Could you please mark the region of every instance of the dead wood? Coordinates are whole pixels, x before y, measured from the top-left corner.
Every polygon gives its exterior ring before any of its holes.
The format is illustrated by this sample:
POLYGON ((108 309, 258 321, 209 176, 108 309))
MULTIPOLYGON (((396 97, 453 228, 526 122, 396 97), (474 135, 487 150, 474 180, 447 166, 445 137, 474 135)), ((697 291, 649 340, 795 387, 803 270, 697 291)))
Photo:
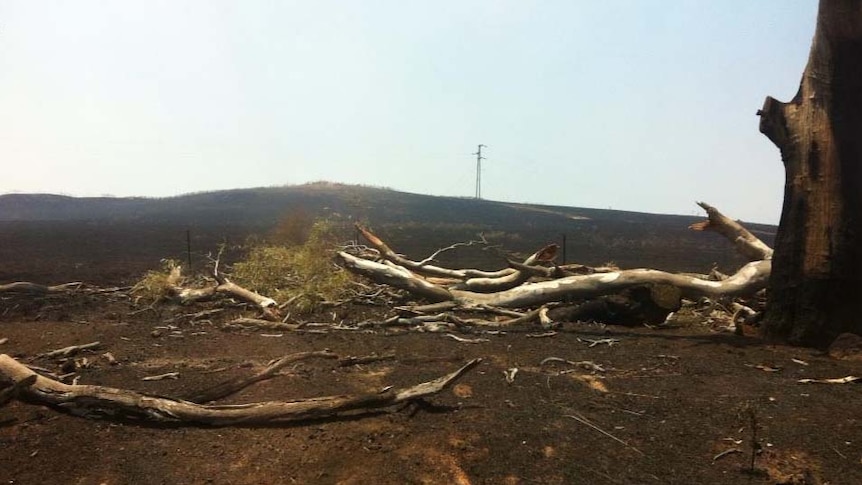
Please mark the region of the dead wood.
MULTIPOLYGON (((511 268, 515 271, 503 276, 470 278, 449 288, 453 289, 473 291, 483 293, 489 293, 506 290, 520 285, 529 280, 532 275, 531 271, 526 271, 516 268, 511 268)), ((553 260, 556 256, 558 249, 557 244, 550 244, 540 249, 526 259, 520 266, 524 268, 528 268, 539 262, 548 262, 553 260)))
POLYGON ((311 351, 292 354, 270 362, 267 367, 256 373, 250 376, 240 377, 223 382, 208 389, 193 393, 183 399, 195 403, 205 403, 219 400, 236 393, 257 382, 268 379, 274 376, 282 369, 289 364, 303 360, 314 358, 321 358, 334 359, 339 357, 330 351, 311 351))
POLYGON ((56 293, 63 293, 73 291, 78 289, 82 286, 82 282, 75 282, 52 286, 48 286, 30 282, 14 282, 0 285, 0 293, 21 293, 41 295, 56 293))
POLYGON ((773 249, 768 246, 737 222, 729 218, 723 214, 714 207, 704 202, 697 202, 697 204, 707 212, 708 219, 691 225, 690 229, 699 231, 710 230, 716 231, 728 239, 733 242, 739 252, 749 258, 750 261, 771 259, 773 254, 773 249))
POLYGON ((350 356, 339 359, 338 365, 343 367, 357 365, 362 365, 370 363, 392 360, 397 356, 393 353, 389 353, 381 355, 373 354, 365 356, 350 356))
MULTIPOLYGON (((417 262, 404 257, 394 251, 381 239, 366 228, 357 223, 357 228, 361 233, 378 252, 385 261, 402 270, 408 271, 430 284, 440 287, 484 293, 490 293, 510 289, 526 282, 536 272, 529 269, 537 263, 553 261, 557 255, 559 247, 555 244, 550 244, 540 249, 530 256, 523 262, 511 267, 491 272, 473 269, 450 269, 429 265, 429 259, 417 262)), ((457 244, 444 249, 456 248, 457 244)))
POLYGON ((36 356, 36 358, 43 358, 66 357, 70 356, 84 350, 91 350, 97 348, 102 344, 98 341, 85 344, 69 346, 36 356))
POLYGON ((271 298, 264 296, 235 284, 226 276, 220 272, 218 258, 214 261, 213 276, 217 285, 203 288, 189 288, 182 286, 182 271, 180 266, 174 266, 168 276, 167 283, 173 297, 185 304, 210 300, 219 295, 229 296, 241 301, 252 304, 260 310, 264 319, 274 321, 279 320, 279 308, 277 302, 271 298))
MULTIPOLYGON (((466 275, 472 270, 452 270, 437 268, 429 272, 429 267, 407 259, 397 254, 375 235, 363 227, 358 226, 362 233, 384 258, 383 262, 374 261, 343 252, 337 255, 350 271, 367 276, 378 283, 391 285, 442 306, 453 303, 462 308, 488 307, 505 308, 523 308, 571 299, 585 300, 621 292, 636 287, 650 288, 651 297, 659 310, 651 321, 659 321, 679 307, 680 298, 743 296, 751 295, 766 287, 771 271, 771 249, 736 222, 726 217, 713 207, 701 201, 700 206, 707 210, 708 220, 691 226, 697 230, 714 230, 733 241, 737 248, 749 257, 757 260, 745 265, 734 274, 719 281, 711 281, 697 275, 671 273, 650 269, 637 269, 623 270, 607 268, 585 274, 575 274, 537 282, 526 281, 533 275, 551 279, 567 270, 559 268, 534 268, 536 262, 553 260, 554 247, 550 246, 537 252, 521 265, 502 270, 492 277, 487 276, 471 278, 466 275), (430 275, 445 278, 466 278, 463 282, 448 286, 436 284, 422 275, 430 275), (674 291, 653 291, 658 288, 670 288, 674 291)), ((514 318, 516 321, 535 320, 540 315, 532 313, 514 318)))
POLYGON ((346 252, 342 251, 337 253, 343 264, 352 272, 363 275, 378 283, 385 284, 404 290, 433 302, 442 302, 452 300, 452 294, 446 289, 431 283, 413 273, 404 266, 392 266, 354 256, 346 252))
POLYGON ((384 264, 358 258, 341 251, 339 255, 348 269, 370 277, 379 282, 387 282, 393 286, 410 291, 415 294, 438 302, 452 300, 463 306, 487 305, 506 308, 521 308, 571 298, 590 298, 623 290, 634 286, 658 284, 676 286, 685 297, 750 295, 766 286, 771 268, 770 260, 756 261, 743 266, 738 272, 723 281, 707 281, 696 277, 648 269, 621 270, 613 272, 574 276, 536 283, 525 284, 511 289, 494 293, 479 293, 454 289, 448 290, 432 284, 414 275, 405 269, 397 271, 384 264))
POLYGON ((515 270, 508 268, 502 270, 491 272, 472 269, 462 269, 454 270, 414 261, 404 257, 394 251, 382 240, 365 227, 357 223, 356 227, 367 241, 376 249, 383 258, 399 266, 423 275, 460 280, 465 280, 469 278, 496 278, 506 276, 512 274, 515 270))
POLYGON ((63 285, 48 286, 30 282, 15 282, 11 283, 0 285, 0 292, 17 293, 25 293, 41 295, 44 294, 66 292, 79 288, 81 284, 80 282, 61 284, 63 285))
POLYGON ((140 379, 143 381, 157 381, 169 379, 179 379, 180 374, 177 372, 169 372, 161 374, 158 375, 146 376, 140 379))
MULTIPOLYGON (((397 270, 409 272, 418 278, 434 286, 485 293, 500 291, 515 287, 527 281, 534 273, 516 268, 506 268, 498 271, 490 272, 473 269, 450 269, 429 265, 427 259, 419 262, 410 260, 395 252, 381 239, 366 228, 357 224, 357 228, 387 262, 397 270)), ((556 256, 558 249, 557 244, 550 244, 540 249, 526 259, 521 265, 527 267, 534 265, 539 262, 548 262, 553 260, 556 256)))
POLYGON ((303 325, 293 323, 277 322, 257 318, 241 317, 233 320, 223 325, 226 328, 251 329, 276 330, 296 331, 303 325))
MULTIPOLYGON (((18 399, 32 404, 45 405, 82 417, 143 420, 162 423, 203 424, 215 426, 254 425, 328 417, 351 411, 368 411, 427 397, 443 391, 480 363, 482 359, 473 359, 456 371, 436 379, 399 390, 387 389, 378 393, 321 397, 284 402, 278 401, 231 405, 202 405, 183 400, 154 396, 128 390, 89 385, 68 385, 39 375, 34 385, 21 389, 18 399)), ((15 384, 31 378, 35 373, 6 354, 0 354, 0 380, 15 384)))
POLYGON ((30 387, 37 381, 37 376, 35 373, 15 383, 10 386, 0 390, 0 407, 4 406, 12 400, 17 398, 23 389, 30 387))
POLYGON ((227 295, 252 304, 260 309, 264 318, 268 320, 279 320, 279 312, 277 302, 271 298, 259 294, 244 288, 230 281, 227 277, 221 276, 219 280, 219 285, 214 288, 217 293, 227 295))
POLYGON ((580 264, 569 264, 561 266, 556 265, 549 267, 530 265, 513 261, 507 261, 510 267, 537 277, 550 278, 557 278, 578 275, 610 272, 618 270, 619 268, 605 266, 599 267, 592 267, 580 264))

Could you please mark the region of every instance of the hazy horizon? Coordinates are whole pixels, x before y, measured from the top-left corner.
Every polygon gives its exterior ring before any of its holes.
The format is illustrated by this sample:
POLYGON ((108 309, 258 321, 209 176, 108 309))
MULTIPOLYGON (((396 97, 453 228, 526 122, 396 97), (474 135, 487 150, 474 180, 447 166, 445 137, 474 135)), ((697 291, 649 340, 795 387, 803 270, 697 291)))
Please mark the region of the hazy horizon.
POLYGON ((411 193, 465 197, 474 195, 476 145, 484 143, 482 198, 499 201, 687 215, 700 214, 695 200, 708 201, 731 217, 755 222, 778 223, 785 175, 778 151, 758 130, 757 112, 767 95, 788 101, 795 93, 808 56, 817 6, 815 1, 554 1, 332 2, 266 2, 187 1, 49 2, 0 2, 0 158, 6 168, 0 193, 59 193, 75 196, 164 197, 205 191, 301 184, 319 180, 384 187, 411 193))

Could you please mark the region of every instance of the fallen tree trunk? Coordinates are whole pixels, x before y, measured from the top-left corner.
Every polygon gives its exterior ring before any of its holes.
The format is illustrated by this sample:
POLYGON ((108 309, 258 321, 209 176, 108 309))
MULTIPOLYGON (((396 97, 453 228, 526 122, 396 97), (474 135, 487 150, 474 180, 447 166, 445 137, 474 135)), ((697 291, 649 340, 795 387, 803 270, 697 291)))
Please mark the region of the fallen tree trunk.
POLYGON ((634 286, 660 284, 676 286, 687 297, 709 296, 713 297, 750 295, 766 287, 772 263, 766 260, 749 263, 733 275, 722 281, 709 281, 693 276, 648 269, 635 269, 573 276, 535 283, 527 283, 511 289, 494 293, 481 293, 438 287, 407 271, 396 271, 386 265, 366 260, 342 252, 338 254, 348 269, 368 276, 381 283, 387 283, 437 302, 452 300, 463 306, 487 305, 508 308, 528 307, 569 298, 589 298, 620 291, 634 286))
MULTIPOLYGON (((398 255, 376 236, 366 229, 359 228, 386 259, 383 263, 359 257, 344 251, 338 253, 338 257, 349 270, 366 276, 377 282, 403 289, 432 302, 453 302, 462 307, 475 307, 486 306, 508 308, 523 308, 570 299, 587 299, 619 292, 637 286, 669 285, 677 288, 683 297, 727 297, 751 295, 766 287, 770 276, 772 250, 738 223, 725 216, 712 206, 702 202, 698 204, 707 211, 708 220, 690 226, 696 230, 713 230, 730 239, 739 250, 753 261, 740 268, 736 273, 716 282, 696 275, 678 274, 650 269, 612 270, 605 268, 598 272, 560 277, 545 281, 527 282, 528 277, 536 274, 547 277, 562 274, 560 269, 534 266, 535 262, 553 260, 548 247, 541 250, 507 273, 492 279, 510 280, 517 274, 518 285, 498 291, 485 292, 473 291, 467 282, 471 281, 470 270, 450 270, 435 268, 432 272, 434 276, 461 277, 465 281, 447 285, 436 284, 424 276, 428 267, 398 255)), ((486 281, 480 287, 495 288, 486 281)))
POLYGON ((91 385, 68 385, 39 375, 6 354, 0 354, 0 381, 12 384, 19 400, 29 403, 50 406, 71 414, 88 418, 107 418, 141 420, 164 423, 203 424, 215 426, 253 425, 327 417, 350 411, 367 411, 427 397, 443 391, 481 362, 481 358, 472 360, 459 369, 437 379, 399 390, 389 389, 376 393, 347 396, 331 396, 284 402, 264 402, 234 405, 203 405, 181 400, 144 394, 135 391, 91 385))
POLYGON ((757 261, 746 265, 725 281, 708 281, 696 277, 648 269, 619 270, 615 272, 567 277, 554 280, 523 285, 506 291, 492 294, 483 294, 452 290, 453 299, 463 305, 481 304, 512 308, 531 306, 569 298, 589 298, 620 291, 634 286, 658 284, 671 285, 680 289, 684 297, 710 296, 715 297, 749 295, 765 287, 768 281, 771 265, 770 261, 757 261))

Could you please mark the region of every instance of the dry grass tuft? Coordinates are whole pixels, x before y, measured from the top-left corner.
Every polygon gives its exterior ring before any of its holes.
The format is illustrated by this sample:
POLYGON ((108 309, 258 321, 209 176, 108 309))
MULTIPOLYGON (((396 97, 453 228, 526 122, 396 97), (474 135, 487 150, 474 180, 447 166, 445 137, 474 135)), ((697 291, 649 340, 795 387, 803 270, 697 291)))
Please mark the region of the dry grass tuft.
POLYGON ((133 287, 131 291, 138 299, 152 303, 160 302, 169 298, 173 295, 174 289, 182 283, 181 270, 181 262, 171 259, 162 259, 162 269, 148 271, 133 287))

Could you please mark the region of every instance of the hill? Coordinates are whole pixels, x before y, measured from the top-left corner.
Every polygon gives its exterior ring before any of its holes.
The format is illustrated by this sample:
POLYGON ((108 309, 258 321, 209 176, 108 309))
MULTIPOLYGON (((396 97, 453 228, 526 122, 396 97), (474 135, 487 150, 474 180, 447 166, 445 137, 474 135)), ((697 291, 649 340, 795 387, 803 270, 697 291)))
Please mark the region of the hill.
MULTIPOLYGON (((725 240, 714 234, 695 233, 686 228, 699 217, 527 204, 413 194, 378 188, 321 182, 307 185, 217 191, 166 198, 82 198, 45 194, 0 194, 0 279, 82 279, 74 276, 97 264, 100 275, 113 274, 120 280, 157 265, 161 257, 185 259, 187 230, 199 261, 220 243, 242 243, 249 235, 266 236, 282 219, 298 214, 366 223, 398 250, 418 259, 440 247, 484 235, 491 242, 516 252, 530 253, 544 244, 566 240, 566 260, 598 265, 612 260, 623 267, 650 266, 668 270, 705 271, 715 262, 724 268, 742 263, 725 240), (51 262, 49 274, 33 268, 51 262), (115 270, 103 267, 113 263, 115 270)), ((461 252, 448 264, 490 266, 501 263, 476 250, 461 252)), ((747 224, 757 234, 771 244, 775 226, 747 224)))

